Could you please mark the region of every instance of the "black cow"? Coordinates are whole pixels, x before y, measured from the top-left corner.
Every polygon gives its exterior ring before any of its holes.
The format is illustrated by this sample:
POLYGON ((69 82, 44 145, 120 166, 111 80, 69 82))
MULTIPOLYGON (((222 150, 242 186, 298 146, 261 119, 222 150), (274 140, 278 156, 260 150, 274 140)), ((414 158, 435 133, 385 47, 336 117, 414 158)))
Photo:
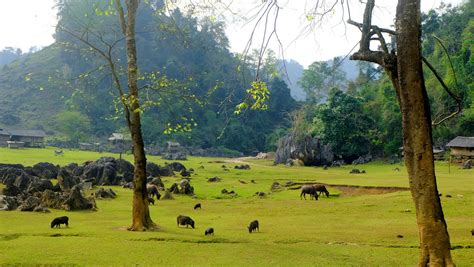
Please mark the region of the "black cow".
POLYGON ((195 223, 190 217, 182 215, 179 215, 177 218, 177 224, 179 228, 179 225, 186 225, 187 229, 189 225, 194 229, 195 227, 195 223))
POLYGON ((194 210, 199 209, 201 209, 201 203, 197 203, 194 207, 194 210))
POLYGON ((258 220, 253 220, 255 221, 252 221, 248 227, 249 233, 251 233, 256 230, 259 231, 259 224, 258 220))
POLYGON ((313 199, 314 196, 315 200, 318 200, 318 196, 317 194, 316 187, 313 185, 304 185, 301 187, 301 191, 300 198, 301 200, 303 196, 306 201, 306 199, 305 195, 308 194, 310 194, 310 199, 313 199))
POLYGON ((205 231, 205 235, 207 236, 208 235, 212 235, 210 234, 214 235, 214 229, 212 228, 207 228, 205 231))
POLYGON ((63 217, 58 217, 54 219, 53 220, 51 223, 51 228, 58 227, 59 229, 61 224, 66 224, 64 225, 68 226, 68 222, 69 218, 66 216, 61 216, 63 217))

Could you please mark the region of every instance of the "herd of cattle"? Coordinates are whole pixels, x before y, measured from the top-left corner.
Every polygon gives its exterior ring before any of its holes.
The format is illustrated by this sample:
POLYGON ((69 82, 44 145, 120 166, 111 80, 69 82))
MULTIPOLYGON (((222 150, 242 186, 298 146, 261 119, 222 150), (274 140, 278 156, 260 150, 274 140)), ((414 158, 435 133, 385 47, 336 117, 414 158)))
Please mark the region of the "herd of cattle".
MULTIPOLYGON (((329 198, 329 193, 325 186, 321 184, 313 184, 311 185, 302 185, 301 190, 300 199, 306 199, 306 194, 310 194, 310 199, 318 199, 319 195, 324 194, 329 198)), ((161 195, 159 194, 157 186, 152 184, 147 184, 148 200, 150 204, 154 204, 154 196, 159 200, 161 195)), ((195 226, 195 222, 191 217, 183 215, 179 215, 177 218, 177 222, 178 228, 180 225, 185 227, 191 226, 194 230, 195 226)), ((58 227, 59 229, 61 224, 68 226, 69 217, 65 216, 54 218, 51 224, 51 228, 58 227)), ((247 227, 250 234, 255 231, 259 231, 259 224, 258 220, 253 220, 247 227)), ((214 235, 214 228, 210 227, 205 230, 205 236, 214 235)), ((200 209, 202 208, 201 203, 194 204, 194 210, 200 209)))

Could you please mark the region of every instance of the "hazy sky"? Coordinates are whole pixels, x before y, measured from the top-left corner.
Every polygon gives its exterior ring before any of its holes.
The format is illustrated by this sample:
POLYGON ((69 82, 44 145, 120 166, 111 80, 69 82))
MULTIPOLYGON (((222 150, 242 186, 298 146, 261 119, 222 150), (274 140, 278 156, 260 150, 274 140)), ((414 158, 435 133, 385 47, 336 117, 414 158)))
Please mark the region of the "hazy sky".
MULTIPOLYGON (((360 33, 355 27, 348 25, 344 26, 340 21, 340 15, 333 14, 333 19, 326 21, 324 28, 317 28, 310 33, 301 36, 301 30, 308 22, 305 16, 305 2, 311 3, 311 1, 297 0, 280 0, 279 3, 282 7, 277 26, 277 31, 283 44, 283 54, 286 59, 295 59, 305 66, 315 61, 329 59, 335 56, 347 54, 360 38, 360 33)), ((32 46, 47 46, 54 41, 53 36, 56 20, 56 13, 53 8, 55 0, 0 0, 0 49, 10 46, 20 48, 25 52, 32 46)), ((249 38, 253 23, 246 24, 242 22, 228 25, 227 31, 231 44, 231 50, 235 52, 242 52, 249 38)), ((397 1, 393 0, 375 1, 378 6, 374 13, 374 21, 379 25, 388 27, 393 21, 397 1)), ((234 0, 234 7, 243 6, 238 10, 250 15, 256 11, 246 8, 253 4, 261 2, 261 0, 234 0)), ((352 20, 361 21, 362 11, 358 0, 351 0, 354 5, 351 9, 352 20)), ((422 0, 422 11, 439 6, 441 0, 422 0)), ((276 40, 272 40, 270 47, 278 53, 279 49, 276 40)), ((449 0, 443 2, 457 4, 463 0, 449 0)), ((256 37, 254 43, 258 48, 260 38, 256 37)))

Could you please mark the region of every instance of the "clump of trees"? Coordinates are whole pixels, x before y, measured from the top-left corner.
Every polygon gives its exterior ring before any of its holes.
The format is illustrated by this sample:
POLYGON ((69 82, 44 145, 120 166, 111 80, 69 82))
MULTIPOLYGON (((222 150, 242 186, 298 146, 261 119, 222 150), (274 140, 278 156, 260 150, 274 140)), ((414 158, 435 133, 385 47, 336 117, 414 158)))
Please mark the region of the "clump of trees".
MULTIPOLYGON (((321 138, 325 144, 330 144, 335 154, 349 162, 360 156, 369 154, 375 157, 391 157, 399 154, 402 146, 402 118, 397 95, 389 76, 382 71, 382 67, 366 62, 358 62, 359 73, 355 80, 350 81, 346 79, 337 58, 330 62, 315 62, 305 69, 299 83, 304 89, 308 96, 301 109, 305 113, 306 123, 310 125, 310 134, 321 138)), ((460 99, 463 111, 450 120, 447 120, 433 128, 433 145, 441 148, 456 135, 474 136, 474 95, 473 72, 474 68, 472 51, 474 47, 472 32, 473 27, 472 20, 473 8, 472 4, 466 3, 457 7, 443 5, 422 15, 422 47, 423 57, 434 66, 440 76, 460 99), (447 54, 438 40, 445 46, 452 63, 452 68, 447 54)), ((435 75, 425 65, 424 72, 431 114, 434 122, 457 110, 457 104, 441 85, 435 75)))

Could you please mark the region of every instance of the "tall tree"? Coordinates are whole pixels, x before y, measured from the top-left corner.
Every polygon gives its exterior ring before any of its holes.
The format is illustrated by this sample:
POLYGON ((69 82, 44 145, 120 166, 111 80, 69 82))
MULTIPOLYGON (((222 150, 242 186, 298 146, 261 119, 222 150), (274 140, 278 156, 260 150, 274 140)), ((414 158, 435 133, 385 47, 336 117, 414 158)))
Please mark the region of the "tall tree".
MULTIPOLYGON (((113 83, 119 95, 119 101, 121 102, 126 122, 132 138, 132 150, 134 157, 134 187, 132 215, 132 224, 128 229, 132 231, 142 231, 156 227, 151 218, 148 206, 148 197, 146 187, 146 159, 141 127, 141 108, 137 82, 138 78, 137 51, 136 46, 135 31, 137 10, 140 2, 139 0, 125 0, 125 9, 120 0, 116 0, 106 6, 106 16, 117 15, 121 31, 109 35, 97 32, 92 32, 87 25, 82 24, 75 21, 80 27, 79 33, 67 25, 58 25, 60 33, 64 33, 68 34, 80 42, 105 61, 112 77, 113 83), (127 64, 126 68, 127 78, 127 85, 125 86, 122 81, 120 69, 121 67, 118 63, 119 59, 114 58, 114 47, 125 38, 126 58, 127 64), (98 42, 92 41, 89 35, 96 37, 98 42), (117 38, 121 34, 124 38, 117 38), (112 39, 110 35, 114 35, 112 39)), ((67 1, 63 1, 59 4, 67 5, 72 3, 67 1)), ((96 13, 102 13, 101 9, 97 6, 96 13)))
POLYGON ((305 69, 298 83, 304 90, 307 96, 307 100, 316 103, 320 102, 324 102, 327 98, 329 92, 332 88, 341 86, 346 79, 345 74, 340 68, 341 59, 337 57, 332 60, 331 66, 327 61, 314 62, 305 69))
POLYGON ((140 107, 137 80, 138 75, 137 56, 135 33, 136 14, 140 0, 126 0, 126 16, 120 0, 116 0, 115 2, 120 21, 121 27, 126 40, 126 44, 128 83, 128 88, 129 94, 125 96, 122 92, 121 97, 126 97, 126 103, 124 104, 127 123, 132 137, 132 149, 134 157, 134 166, 135 164, 133 184, 134 183, 132 218, 132 224, 129 229, 133 231, 142 231, 153 227, 154 225, 149 212, 146 184, 146 158, 144 149, 144 145, 141 128, 140 107))
POLYGON ((437 188, 432 147, 432 128, 429 101, 425 85, 422 67, 421 42, 421 23, 420 0, 399 0, 397 8, 396 21, 396 32, 372 25, 372 12, 375 5, 375 0, 369 0, 366 4, 363 23, 349 22, 352 24, 358 26, 362 33, 359 51, 353 54, 351 59, 373 62, 382 66, 388 74, 396 91, 402 115, 403 140, 405 163, 408 172, 411 192, 415 204, 420 238, 420 251, 419 266, 450 266, 454 265, 451 257, 449 236, 437 188), (396 36, 396 50, 389 52, 383 36, 383 32, 396 36), (380 42, 382 51, 370 51, 370 43, 374 34, 380 42))

